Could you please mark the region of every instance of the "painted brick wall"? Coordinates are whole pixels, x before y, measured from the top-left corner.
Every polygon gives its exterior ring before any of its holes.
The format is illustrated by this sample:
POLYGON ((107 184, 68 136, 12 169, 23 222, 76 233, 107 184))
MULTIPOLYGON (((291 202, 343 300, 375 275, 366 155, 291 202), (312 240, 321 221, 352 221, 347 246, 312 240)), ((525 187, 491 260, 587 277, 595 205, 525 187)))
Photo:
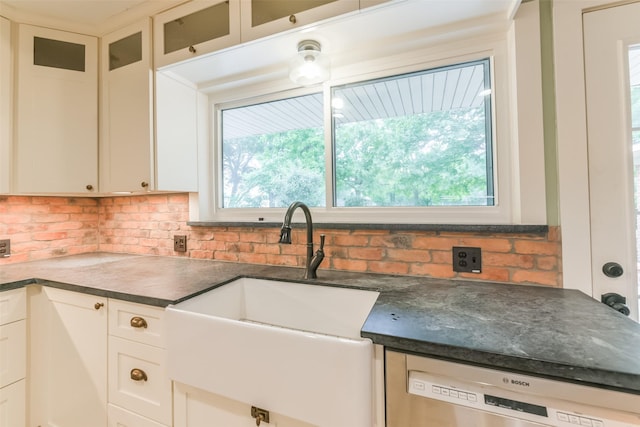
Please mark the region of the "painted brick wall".
MULTIPOLYGON (((461 278, 519 283, 528 283, 561 287, 561 245, 559 229, 552 226, 548 234, 506 234, 368 230, 315 230, 314 240, 318 243, 320 233, 326 234, 325 257, 321 269, 329 269, 408 275, 418 275, 442 278, 461 278), (483 269, 481 274, 452 272, 451 246, 476 246, 482 248, 483 269)), ((0 222, 9 205, 18 210, 16 218, 27 217, 45 199, 49 200, 48 206, 63 206, 76 207, 83 203, 97 211, 92 229, 100 242, 92 247, 78 246, 69 247, 52 239, 49 252, 37 252, 32 255, 16 254, 21 260, 76 252, 81 248, 86 252, 98 249, 102 251, 168 256, 177 256, 274 265, 305 265, 305 231, 301 228, 293 228, 293 245, 278 245, 279 228, 247 227, 191 227, 186 224, 188 219, 188 196, 183 194, 171 194, 94 199, 48 198, 8 198, 14 202, 0 201, 0 222), (173 252, 173 237, 176 233, 188 235, 188 251, 184 253, 173 252)), ((0 227, 0 238, 13 232, 0 227)), ((73 219, 60 217, 57 221, 63 224, 73 219)))

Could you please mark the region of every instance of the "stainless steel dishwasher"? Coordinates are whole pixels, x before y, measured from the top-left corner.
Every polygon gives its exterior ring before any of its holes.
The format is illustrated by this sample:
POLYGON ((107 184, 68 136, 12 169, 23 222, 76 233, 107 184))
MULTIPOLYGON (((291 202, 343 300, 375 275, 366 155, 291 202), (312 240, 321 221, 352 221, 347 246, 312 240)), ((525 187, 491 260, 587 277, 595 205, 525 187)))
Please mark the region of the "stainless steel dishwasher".
POLYGON ((640 426, 640 395, 631 394, 506 372, 406 354, 386 350, 386 365, 387 427, 526 427, 543 426, 566 427, 623 427, 640 426))

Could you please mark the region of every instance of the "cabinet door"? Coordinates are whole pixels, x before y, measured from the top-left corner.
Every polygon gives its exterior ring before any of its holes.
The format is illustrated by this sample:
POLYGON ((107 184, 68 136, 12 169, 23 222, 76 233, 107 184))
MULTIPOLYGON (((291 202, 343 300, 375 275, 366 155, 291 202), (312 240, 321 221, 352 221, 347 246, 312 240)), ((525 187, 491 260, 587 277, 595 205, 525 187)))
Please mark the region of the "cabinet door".
POLYGON ((156 75, 156 145, 157 189, 169 191, 186 191, 193 192, 198 191, 198 138, 206 134, 206 130, 199 129, 202 124, 206 126, 207 120, 201 117, 206 106, 201 106, 200 97, 205 96, 198 93, 197 89, 183 82, 174 79, 159 71, 156 75))
POLYGON ((5 426, 9 427, 14 426, 26 426, 26 423, 25 380, 22 380, 0 389, 0 426, 5 426))
POLYGON ((29 287, 30 336, 30 425, 77 427, 107 427, 107 298, 98 297, 46 287, 29 287))
POLYGON ((153 138, 153 79, 151 53, 151 22, 148 18, 140 22, 103 37, 101 43, 101 90, 101 120, 102 118, 100 149, 100 191, 145 191, 152 188, 153 138))
POLYGON ((137 414, 114 405, 110 404, 108 406, 108 427, 166 427, 166 426, 141 416, 137 414))
POLYGON ((109 340, 108 374, 109 378, 109 402, 132 411, 145 417, 167 425, 171 423, 172 415, 172 405, 171 380, 167 377, 166 362, 166 351, 163 349, 111 336, 109 340))
POLYGON ((26 320, 22 320, 0 326, 0 388, 24 378, 26 374, 26 362, 27 358, 26 351, 26 320))
POLYGON ((27 25, 19 25, 18 49, 16 142, 14 146, 14 190, 21 193, 30 192, 58 193, 65 192, 88 192, 97 190, 97 153, 98 147, 97 38, 27 25))
POLYGON ((165 309, 126 301, 110 299, 109 304, 109 335, 118 337, 162 348, 166 348, 165 342, 164 319, 165 309))
POLYGON ((11 162, 12 126, 13 79, 12 74, 11 35, 11 25, 10 21, 0 16, 0 193, 6 193, 10 192, 11 162))
POLYGON ((16 289, 0 292, 0 325, 24 319, 26 318, 26 292, 25 288, 16 289))
MULTIPOLYGON (((214 394, 189 386, 174 382, 174 427, 196 427, 209 426, 242 427, 256 425, 255 419, 251 417, 251 405, 214 394)), ((293 427, 314 427, 314 425, 279 414, 269 412, 269 423, 264 426, 293 427)), ((270 408, 261 408, 268 411, 270 408)))
POLYGON ((359 0, 276 0, 272 1, 256 0, 241 0, 241 42, 252 40, 288 30, 299 28, 322 20, 359 9, 359 0))
POLYGON ((172 64, 240 43, 240 33, 239 0, 194 0, 186 4, 167 11, 158 15, 154 18, 154 30, 155 62, 156 68, 172 64))

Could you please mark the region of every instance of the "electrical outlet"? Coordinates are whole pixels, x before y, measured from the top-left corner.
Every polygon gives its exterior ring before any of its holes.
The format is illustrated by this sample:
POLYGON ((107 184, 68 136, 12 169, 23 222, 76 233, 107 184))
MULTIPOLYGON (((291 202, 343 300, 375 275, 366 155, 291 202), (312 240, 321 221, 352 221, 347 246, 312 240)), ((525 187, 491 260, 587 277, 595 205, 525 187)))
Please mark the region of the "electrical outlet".
POLYGON ((0 257, 9 257, 10 255, 10 239, 4 239, 0 240, 0 257))
POLYGON ((481 273, 481 248, 475 247, 452 247, 453 259, 453 270, 457 272, 464 272, 481 273))
POLYGON ((179 252, 186 252, 187 250, 187 236, 185 235, 174 235, 174 251, 179 252))

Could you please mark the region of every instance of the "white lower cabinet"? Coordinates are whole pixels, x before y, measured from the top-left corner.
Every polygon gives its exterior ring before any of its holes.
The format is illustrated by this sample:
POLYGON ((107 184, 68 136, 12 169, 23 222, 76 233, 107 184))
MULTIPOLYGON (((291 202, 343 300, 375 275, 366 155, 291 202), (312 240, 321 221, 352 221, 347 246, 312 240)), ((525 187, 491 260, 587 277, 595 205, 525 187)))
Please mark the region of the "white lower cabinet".
MULTIPOLYGON (((42 286, 30 286, 28 290, 30 347, 29 370, 30 384, 28 394, 30 406, 28 423, 13 421, 21 407, 13 403, 21 390, 11 390, 11 395, 2 388, 0 396, 0 426, 101 427, 166 427, 172 425, 172 394, 171 383, 166 374, 164 339, 163 309, 42 286), (6 402, 13 404, 9 410, 6 402)), ((22 411, 24 412, 24 384, 22 384, 22 411)), ((5 367, 5 359, 0 359, 0 366, 5 367)), ((28 359, 23 353, 23 361, 28 359)))
MULTIPOLYGON (((251 405, 198 389, 184 384, 174 383, 174 427, 196 427, 209 426, 244 427, 256 425, 256 420, 251 415, 251 405)), ((269 423, 260 423, 266 427, 314 427, 314 425, 279 414, 269 412, 269 423)), ((260 408, 266 410, 270 408, 260 408)))
POLYGON ((26 403, 25 384, 27 355, 26 350, 26 293, 24 289, 17 289, 0 293, 0 426, 21 426, 26 425, 26 403))
POLYGON ((24 379, 7 386, 0 388, 0 426, 5 426, 9 427, 14 426, 26 426, 26 413, 25 390, 25 381, 24 379))
POLYGON ((30 362, 29 378, 30 426, 90 427, 107 427, 107 298, 34 285, 28 289, 29 298, 30 362))
POLYGON ((167 425, 171 424, 171 383, 166 374, 166 350, 110 336, 109 341, 109 403, 124 407, 148 418, 167 425))
POLYGON ((115 405, 109 403, 108 408, 108 427, 167 427, 162 424, 156 422, 115 405))
POLYGON ((164 327, 163 318, 164 310, 139 304, 115 300, 109 300, 109 339, 108 372, 109 394, 109 427, 172 426, 172 387, 166 371, 166 350, 164 346, 164 327))

